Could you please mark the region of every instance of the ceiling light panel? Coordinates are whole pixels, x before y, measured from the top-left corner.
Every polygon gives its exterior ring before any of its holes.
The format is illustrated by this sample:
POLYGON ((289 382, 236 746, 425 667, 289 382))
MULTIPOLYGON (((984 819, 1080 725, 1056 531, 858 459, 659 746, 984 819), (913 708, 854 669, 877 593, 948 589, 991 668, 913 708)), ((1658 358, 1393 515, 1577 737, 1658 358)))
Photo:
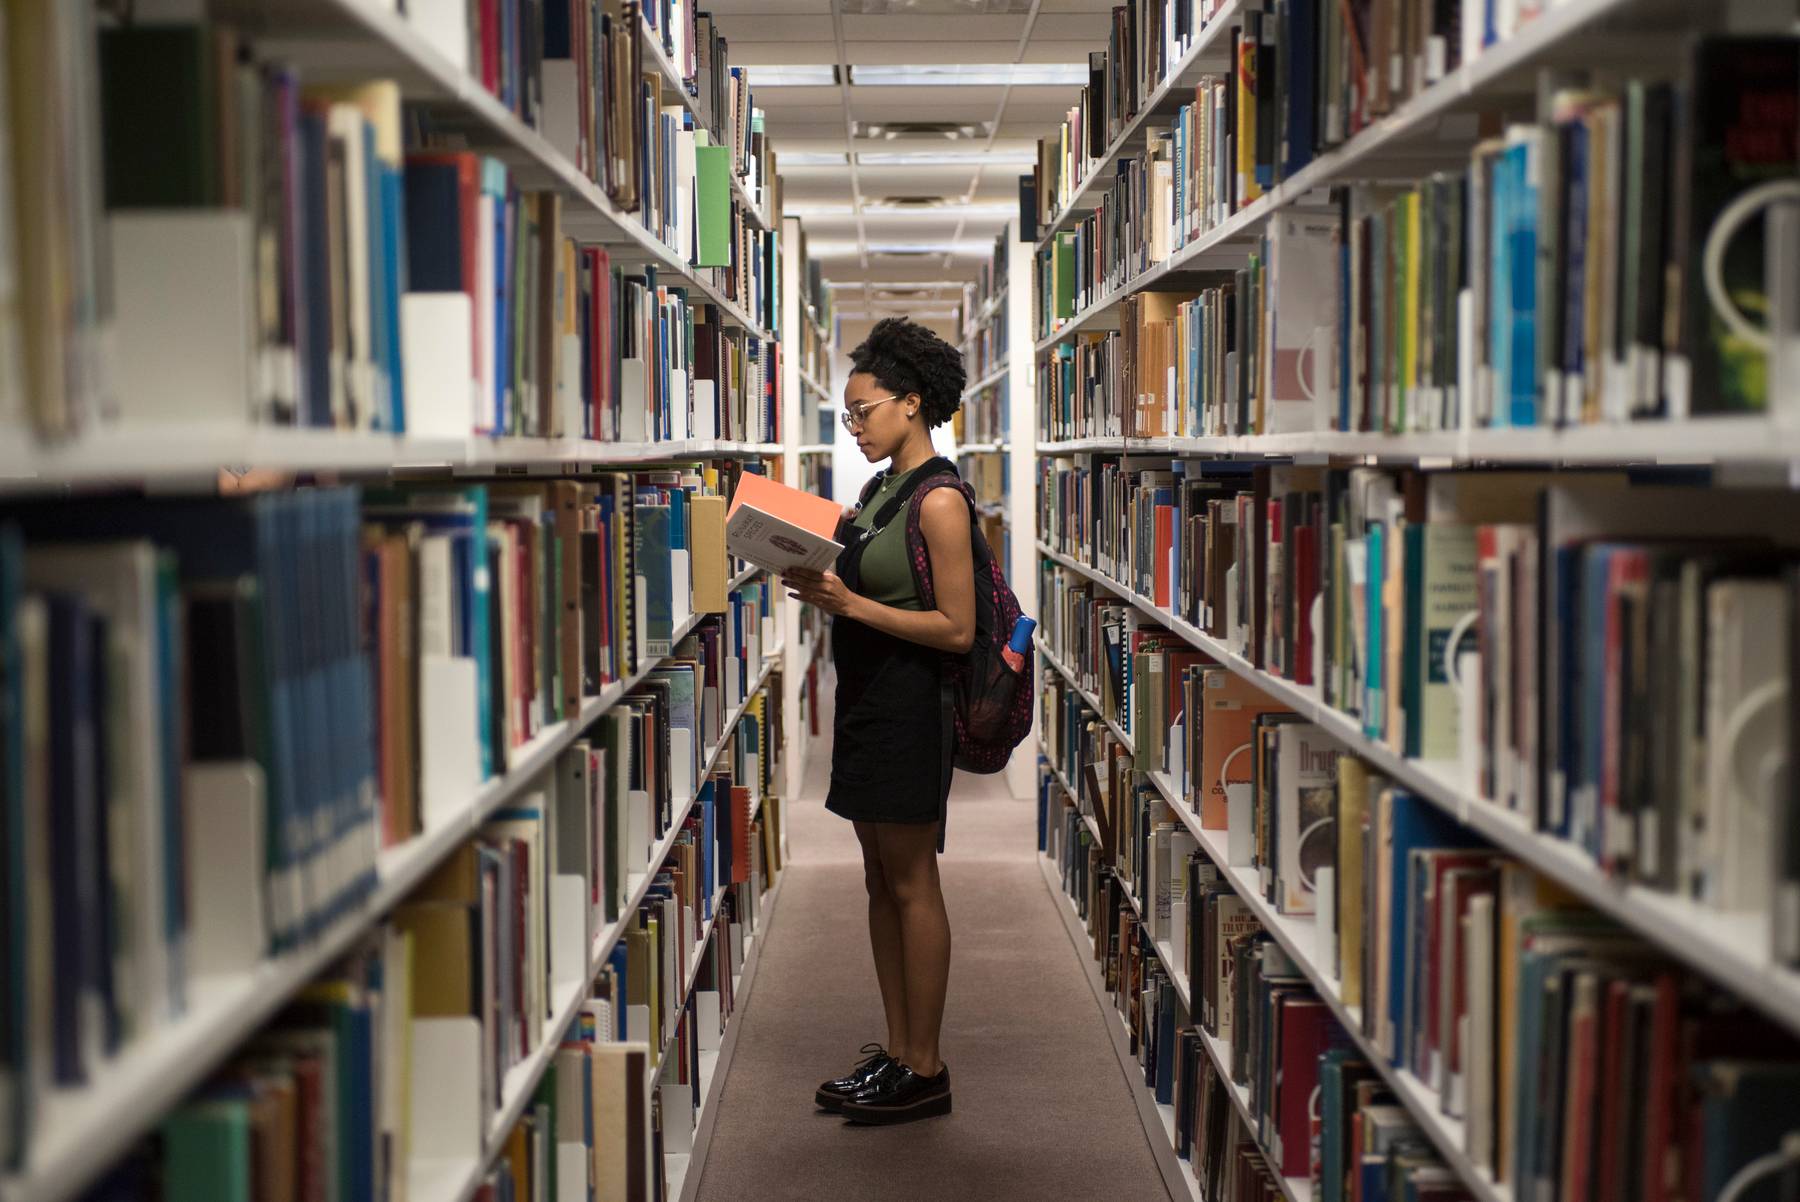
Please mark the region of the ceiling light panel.
POLYGON ((847 155, 841 152, 810 152, 782 151, 777 148, 778 164, 780 168, 797 167, 827 167, 847 165, 847 155))
MULTIPOLYGON (((957 151, 878 151, 858 150, 857 155, 858 166, 927 167, 939 166, 980 167, 1029 166, 1036 164, 1036 154, 1030 151, 981 151, 977 150, 957 151)), ((787 159, 784 155, 779 161, 785 165, 787 159)))
MULTIPOLYGON (((858 86, 920 87, 1023 86, 1079 86, 1088 83, 1088 68, 1085 63, 949 64, 854 65, 849 68, 851 84, 858 86)), ((756 76, 758 84, 762 82, 760 67, 756 76)))
POLYGON ((787 65, 758 65, 750 69, 754 87, 832 87, 838 84, 838 68, 834 65, 791 64, 787 65))

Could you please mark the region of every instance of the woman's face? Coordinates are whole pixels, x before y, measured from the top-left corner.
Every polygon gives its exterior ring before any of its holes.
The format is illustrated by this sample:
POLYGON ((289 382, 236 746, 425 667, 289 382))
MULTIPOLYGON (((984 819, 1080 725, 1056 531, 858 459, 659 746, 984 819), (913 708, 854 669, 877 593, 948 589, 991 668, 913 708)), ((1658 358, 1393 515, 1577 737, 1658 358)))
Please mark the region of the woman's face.
POLYGON ((850 375, 844 393, 845 413, 850 420, 850 430, 865 458, 872 462, 890 459, 904 445, 917 416, 920 400, 916 394, 899 394, 883 388, 870 373, 857 372, 850 375))

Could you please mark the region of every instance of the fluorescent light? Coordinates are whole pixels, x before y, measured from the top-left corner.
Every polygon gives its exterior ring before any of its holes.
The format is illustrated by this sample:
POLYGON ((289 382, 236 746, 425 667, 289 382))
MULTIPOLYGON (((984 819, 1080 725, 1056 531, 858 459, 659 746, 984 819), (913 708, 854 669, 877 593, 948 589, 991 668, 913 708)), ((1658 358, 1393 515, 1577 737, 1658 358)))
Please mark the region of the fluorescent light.
POLYGON ((935 241, 915 242, 869 243, 868 249, 871 254, 947 254, 958 255, 987 254, 992 252, 992 243, 977 241, 953 241, 939 240, 935 241))
MULTIPOLYGON (((1023 149, 1000 151, 858 151, 856 160, 860 166, 913 166, 917 167, 940 166, 1029 166, 1037 164, 1035 151, 1023 149)), ((790 160, 782 155, 779 161, 784 164, 790 160)))
POLYGON ((1089 70, 1086 63, 1061 64, 957 64, 857 65, 850 68, 851 84, 863 86, 1028 86, 1032 85, 1079 86, 1089 82, 1089 70))
MULTIPOLYGON (((784 205, 782 215, 786 217, 811 218, 850 216, 854 214, 854 206, 848 203, 827 203, 805 204, 788 203, 784 205)), ((787 165, 787 159, 784 155, 780 160, 781 165, 787 165)))
POLYGON ((937 206, 916 206, 875 204, 865 205, 863 210, 866 215, 894 216, 951 217, 987 217, 1017 215, 1018 207, 1016 203, 952 204, 937 206))
POLYGON ((753 86, 761 87, 805 87, 836 86, 838 82, 836 65, 760 65, 747 68, 753 86))
POLYGON ((780 168, 818 166, 847 166, 847 155, 842 152, 802 152, 777 150, 777 161, 780 168))

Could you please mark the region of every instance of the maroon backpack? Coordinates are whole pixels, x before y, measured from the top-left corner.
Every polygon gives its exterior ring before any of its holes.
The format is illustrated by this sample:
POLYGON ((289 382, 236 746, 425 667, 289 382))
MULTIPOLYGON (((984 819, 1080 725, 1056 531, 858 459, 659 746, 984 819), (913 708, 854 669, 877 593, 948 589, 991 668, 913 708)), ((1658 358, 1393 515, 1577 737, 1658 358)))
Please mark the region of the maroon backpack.
MULTIPOLYGON (((932 491, 941 487, 958 487, 969 505, 975 592, 975 634, 969 651, 945 657, 946 683, 954 721, 954 767, 986 775, 1002 771, 1014 749, 1030 734, 1034 715, 1034 657, 1026 655, 1022 670, 1014 670, 1002 655, 1022 610, 975 518, 975 497, 949 460, 937 458, 921 468, 909 496, 894 498, 907 506, 905 538, 915 584, 925 609, 936 608, 928 551, 920 523, 922 501, 932 491)), ((881 528, 891 516, 884 508, 873 525, 881 528)), ((879 484, 879 476, 863 492, 864 501, 879 484)))

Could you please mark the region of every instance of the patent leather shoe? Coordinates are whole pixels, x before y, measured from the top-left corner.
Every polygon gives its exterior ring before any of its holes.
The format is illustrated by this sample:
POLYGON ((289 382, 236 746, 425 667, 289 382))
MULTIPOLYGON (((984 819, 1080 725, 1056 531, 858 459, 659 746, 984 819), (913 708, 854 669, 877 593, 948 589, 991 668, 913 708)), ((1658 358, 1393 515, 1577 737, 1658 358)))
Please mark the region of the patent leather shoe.
POLYGON ((841 1104, 840 1112, 853 1122, 873 1124, 897 1124, 950 1113, 952 1108, 950 1081, 947 1065, 934 1076, 926 1077, 901 1064, 896 1071, 881 1074, 841 1104))
POLYGON ((845 1100, 860 1091, 882 1072, 898 1063, 888 1055, 882 1045, 873 1043, 862 1046, 861 1052, 865 1057, 845 1076, 823 1083, 816 1092, 815 1100, 818 1107, 836 1112, 845 1100))

